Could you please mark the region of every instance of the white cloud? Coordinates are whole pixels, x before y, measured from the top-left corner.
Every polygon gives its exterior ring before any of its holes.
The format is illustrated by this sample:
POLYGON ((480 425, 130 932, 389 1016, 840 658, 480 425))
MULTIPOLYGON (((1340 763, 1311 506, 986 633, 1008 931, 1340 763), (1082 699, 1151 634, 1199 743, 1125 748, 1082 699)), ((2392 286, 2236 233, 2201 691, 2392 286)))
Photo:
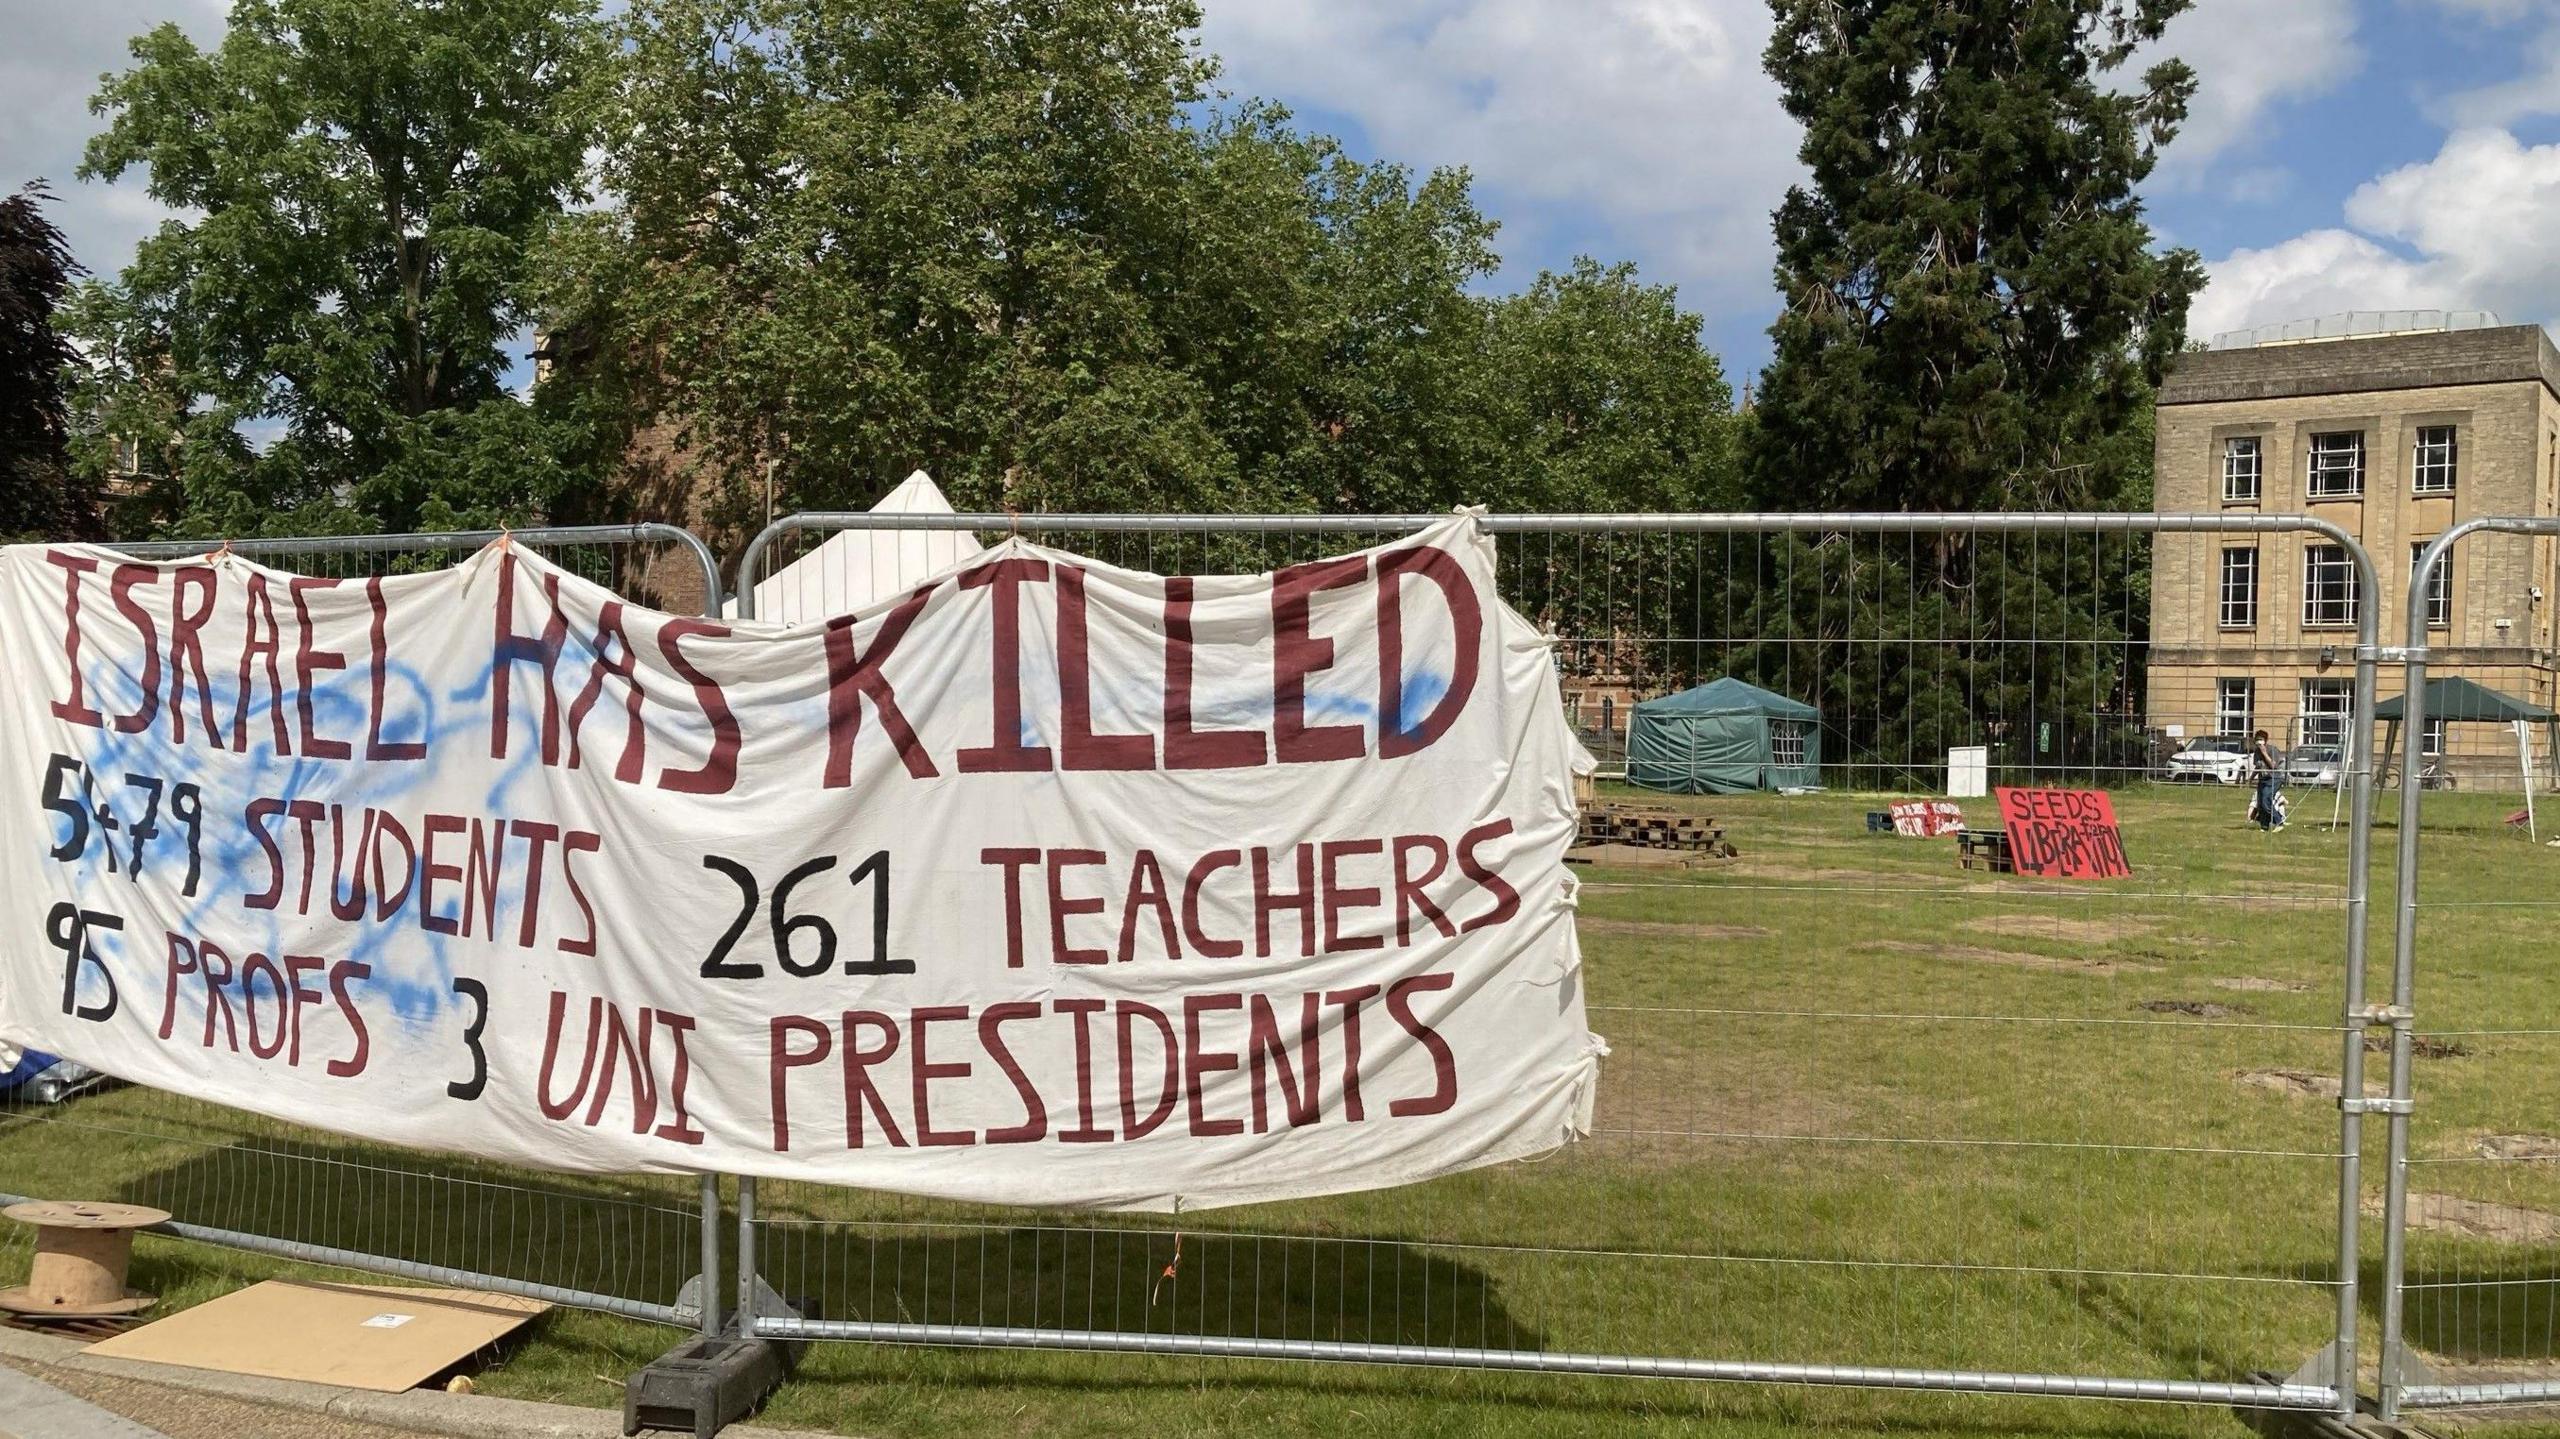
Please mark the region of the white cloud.
POLYGON ((2123 84, 2132 85, 2150 64, 2174 55, 2197 71, 2198 86, 2187 121, 2162 158, 2161 177, 2180 184, 2196 182, 2204 166, 2225 151, 2258 139, 2266 113, 2280 104, 2324 94, 2349 80, 2363 65, 2363 52, 2356 42, 2354 0, 2210 0, 2172 19, 2161 40, 2138 54, 2123 72, 2123 84))
POLYGON ((1527 207, 1581 208, 1654 278, 1677 281, 1692 308, 1758 317, 1769 309, 1770 213, 1797 175, 1798 126, 1785 115, 1759 61, 1772 24, 1763 0, 1398 0, 1209 0, 1203 36, 1227 66, 1227 88, 1347 115, 1358 122, 1380 155, 1422 167, 1465 164, 1479 178, 1490 212, 1512 224, 1502 249, 1521 251, 1527 207))
POLYGON ((2350 309, 2421 308, 2486 308, 2511 321, 2548 322, 2560 317, 2560 249, 2548 241, 2560 228, 2560 144, 2527 147, 2506 131, 2474 128, 2450 135, 2434 159, 2393 170, 2361 186, 2344 206, 2345 227, 2316 230, 2266 248, 2240 250, 2209 267, 2212 281, 2191 315, 2190 332, 2199 335, 2350 309))
POLYGON ((65 232, 76 258, 98 275, 112 275, 130 260, 134 245, 172 212, 147 197, 139 170, 114 186, 83 183, 75 175, 86 140, 105 123, 86 111, 100 75, 130 67, 127 41, 166 21, 175 21, 201 44, 218 43, 229 0, 69 0, 30 9, 12 24, 8 47, 0 52, 0 112, 0 187, 12 191, 30 178, 48 179, 57 198, 50 214, 65 232))
POLYGON ((2452 93, 2431 103, 2429 111, 2448 124, 2460 127, 2507 126, 2532 118, 2560 113, 2560 22, 2553 23, 2521 55, 2527 67, 2523 73, 2498 83, 2452 93))
POLYGON ((2366 237, 2341 229, 2321 229, 2260 249, 2242 249, 2209 266, 2211 281, 2191 310, 2189 334, 2205 340, 2220 332, 2344 310, 2441 306, 2442 297, 2427 290, 2421 265, 2387 250, 2366 237))

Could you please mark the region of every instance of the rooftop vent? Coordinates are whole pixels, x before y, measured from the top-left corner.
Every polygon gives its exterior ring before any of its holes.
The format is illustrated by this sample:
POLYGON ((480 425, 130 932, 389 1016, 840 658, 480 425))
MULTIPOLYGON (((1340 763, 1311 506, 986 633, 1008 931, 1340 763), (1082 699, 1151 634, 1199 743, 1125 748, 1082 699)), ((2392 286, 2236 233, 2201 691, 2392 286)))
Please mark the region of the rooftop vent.
POLYGON ((2350 311, 2218 333, 2212 338, 2210 349, 2217 351, 2413 333, 2432 333, 2497 327, 2500 322, 2494 313, 2482 310, 2403 309, 2350 311))

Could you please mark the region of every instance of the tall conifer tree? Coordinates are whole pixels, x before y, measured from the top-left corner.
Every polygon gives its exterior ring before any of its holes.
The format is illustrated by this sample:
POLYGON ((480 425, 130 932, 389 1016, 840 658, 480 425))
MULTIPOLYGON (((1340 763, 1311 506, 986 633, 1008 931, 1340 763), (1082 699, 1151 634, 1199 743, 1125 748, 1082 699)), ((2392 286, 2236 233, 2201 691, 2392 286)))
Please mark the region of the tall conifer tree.
POLYGON ((2157 252, 2136 190, 2185 115, 2195 76, 2174 58, 2128 77, 2126 65, 2190 0, 1773 0, 1777 24, 1764 61, 1803 126, 1809 183, 1792 188, 1775 216, 1782 310, 1760 396, 1754 486, 1762 503, 1792 507, 1921 510, 2105 508, 2117 502, 2128 480, 2126 447, 2108 443, 2139 415, 2166 359, 2184 344, 2187 306, 2205 278, 2192 251, 2157 252))

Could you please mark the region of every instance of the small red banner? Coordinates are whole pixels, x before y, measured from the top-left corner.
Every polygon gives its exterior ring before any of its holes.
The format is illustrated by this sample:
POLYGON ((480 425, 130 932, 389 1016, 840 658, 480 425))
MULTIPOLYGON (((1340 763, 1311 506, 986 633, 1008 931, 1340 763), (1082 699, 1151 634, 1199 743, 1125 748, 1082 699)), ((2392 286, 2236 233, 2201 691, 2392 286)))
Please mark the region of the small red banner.
POLYGON ((2103 791, 1996 787, 1994 792, 2008 836, 2017 874, 2070 879, 2099 879, 2129 876, 2130 870, 2110 797, 2103 791))
POLYGON ((1933 838, 1962 832, 1965 827, 1961 808, 1950 801, 1909 801, 1892 803, 1888 808, 1894 830, 1903 836, 1933 838))

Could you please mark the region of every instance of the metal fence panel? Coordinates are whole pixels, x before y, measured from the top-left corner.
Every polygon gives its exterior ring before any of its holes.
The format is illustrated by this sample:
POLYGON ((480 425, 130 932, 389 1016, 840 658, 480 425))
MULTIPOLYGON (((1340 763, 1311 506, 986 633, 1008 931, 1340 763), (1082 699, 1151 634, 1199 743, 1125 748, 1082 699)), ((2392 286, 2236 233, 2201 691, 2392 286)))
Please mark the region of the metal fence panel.
MULTIPOLYGON (((2357 1179, 2366 1019, 2361 988, 2370 789, 2370 727, 2346 722, 2339 785, 2294 796, 2321 818, 2279 851, 2245 826, 2241 792, 2160 784, 2164 727, 2218 724, 2216 686, 2179 635, 2156 634, 2141 576, 2202 571, 2222 538, 2340 546, 2363 597, 2379 593, 2362 549, 2329 523, 2291 516, 1491 516, 1504 598, 1552 636, 1576 727, 1619 776, 1632 703, 1729 673, 1818 704, 1825 793, 1657 799, 1697 825, 1720 824, 1740 857, 1695 869, 1595 865, 1581 907, 1592 1022, 1612 1043, 1593 1140, 1550 1158, 1391 1191, 1166 1219, 1019 1212, 775 1182, 742 1187, 740 1248, 767 1285, 810 1309, 753 1321, 771 1337, 2072 1395, 2346 1411, 2357 1328, 2357 1179), (1959 870, 1948 847, 1867 834, 1865 815, 1890 798, 1941 795, 1948 747, 1981 744, 1997 781, 2102 786, 2117 796, 2138 878, 2095 888, 1959 870)), ((790 516, 750 544, 735 585, 746 605, 773 560, 836 528, 1020 533, 1109 562, 1168 572, 1265 569, 1409 532, 1426 516, 843 515, 790 516)), ((2376 618, 2367 601, 2340 635, 2335 674, 2353 715, 2371 712, 2376 618)))
POLYGON ((719 615, 725 606, 718 561, 701 539, 676 525, 650 524, 530 527, 518 530, 447 531, 365 535, 260 537, 118 542, 110 547, 140 559, 175 559, 219 552, 233 553, 299 574, 332 578, 355 578, 447 568, 500 537, 531 548, 557 564, 638 603, 673 613, 719 615))
MULTIPOLYGON (((2338 783, 2309 867, 2247 834, 2236 795, 2158 785, 2165 727, 2221 728, 2225 695, 2183 631, 2157 624, 2143 583, 2200 584, 2216 546, 2247 537, 2340 546, 2363 597, 2384 594, 2363 551, 2333 525, 2299 516, 1493 516, 1504 597, 1553 636, 1573 723, 1620 777, 1636 700, 1728 673, 1817 701, 1826 794, 1661 800, 1698 825, 1720 820, 1743 854, 1709 868, 1594 867, 1583 907, 1594 1025, 1617 1045, 1593 1142, 1548 1159, 1395 1191, 1162 1220, 998 1211, 793 1184, 740 1185, 741 1299, 765 1286, 809 1305, 803 1318, 759 1318, 759 1333, 921 1345, 1377 1362, 1480 1370, 1747 1380, 2345 1410, 2352 1401, 2366 1011, 2361 995, 2372 727, 2348 720, 2338 783), (1939 793, 1949 746, 1985 745, 1998 780, 2108 787, 2125 811, 2138 879, 2091 889, 1957 870, 1939 847, 1864 834, 1865 813, 1888 797, 1939 793)), ((10 1188, 160 1204, 178 1236, 682 1322, 671 1293, 689 1267, 719 1272, 714 1185, 576 1182, 339 1143, 138 1089, 0 1118, 10 1188)), ((1110 562, 1163 572, 1266 569, 1409 533, 1430 516, 793 516, 756 539, 740 568, 741 611, 763 571, 802 537, 845 527, 1023 532, 1110 562)), ((681 571, 713 613, 722 589, 699 540, 663 526, 516 532, 572 568, 664 606, 681 571)), ((234 550, 308 573, 363 575, 450 561, 486 534, 243 541, 234 550)), ((2349 716, 2371 713, 2376 606, 2366 603, 2303 695, 2344 685, 2349 716)))
MULTIPOLYGON (((179 1094, 114 1085, 55 1105, 0 1101, 0 1191, 0 1203, 26 1198, 109 1199, 166 1209, 173 1219, 158 1232, 275 1258, 493 1290, 655 1322, 716 1326, 719 1308, 677 1307, 677 1290, 692 1272, 717 1275, 721 1230, 716 1189, 708 1177, 638 1176, 597 1182, 393 1149, 259 1118, 179 1094)), ((657 607, 717 614, 723 604, 717 563, 699 539, 678 527, 651 525, 526 528, 508 536, 575 572, 657 607)), ((450 566, 497 537, 494 531, 122 543, 112 547, 138 558, 179 559, 224 549, 299 574, 353 579, 450 566)))
POLYGON ((699 1259, 704 1217, 697 1180, 673 1176, 636 1176, 584 1181, 344 1139, 163 1091, 126 1086, 51 1105, 0 1106, 0 1153, 6 1156, 5 1204, 30 1199, 112 1200, 165 1210, 172 1220, 152 1231, 286 1261, 353 1269, 430 1283, 474 1287, 662 1323, 693 1324, 698 1314, 672 1302, 699 1259))
POLYGON ((2560 825, 2537 796, 2553 776, 2552 725, 2484 717, 2499 698, 2547 715, 2554 701, 2552 614, 2522 582, 2550 572, 2560 519, 2484 516, 2452 527, 2415 557, 2405 595, 2407 649, 2397 678, 2406 703, 2391 769, 2400 780, 2393 992, 2389 1006, 2388 1167, 2380 1216, 2384 1235, 2380 1409, 2389 1418, 2405 1409, 2548 1402, 2560 1396, 2560 1128, 2551 1117, 2560 1095, 2560 988, 2544 962, 2553 903, 2517 874, 2537 862, 2539 830, 2560 825), (2424 1023, 2417 1012, 2417 980, 2428 979, 2424 1023))

